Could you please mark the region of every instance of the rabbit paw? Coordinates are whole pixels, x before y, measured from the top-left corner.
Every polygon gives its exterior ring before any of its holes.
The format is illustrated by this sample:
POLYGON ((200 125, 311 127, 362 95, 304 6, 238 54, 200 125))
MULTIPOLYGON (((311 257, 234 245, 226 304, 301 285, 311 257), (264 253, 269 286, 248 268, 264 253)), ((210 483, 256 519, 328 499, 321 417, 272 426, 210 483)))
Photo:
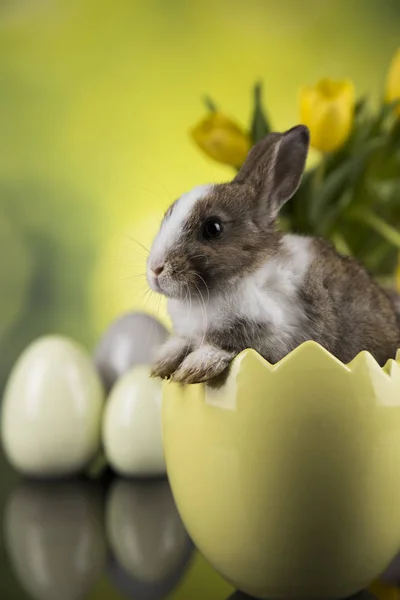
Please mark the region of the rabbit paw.
POLYGON ((155 357, 155 361, 152 367, 151 374, 152 377, 159 377, 163 379, 167 379, 170 378, 191 350, 190 343, 185 339, 177 337, 172 337, 164 343, 158 350, 155 357))
POLYGON ((172 376, 172 381, 188 384, 198 383, 203 382, 218 376, 228 367, 230 362, 233 358, 234 354, 210 345, 203 345, 191 353, 186 357, 172 376))

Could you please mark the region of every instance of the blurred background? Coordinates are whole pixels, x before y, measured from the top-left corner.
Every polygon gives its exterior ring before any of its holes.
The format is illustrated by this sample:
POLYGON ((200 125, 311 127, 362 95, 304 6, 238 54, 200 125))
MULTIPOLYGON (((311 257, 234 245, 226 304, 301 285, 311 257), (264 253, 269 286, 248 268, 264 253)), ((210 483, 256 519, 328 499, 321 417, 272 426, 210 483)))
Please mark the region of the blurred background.
MULTIPOLYGON (((129 309, 147 309, 168 323, 163 303, 148 294, 144 275, 146 252, 165 209, 179 195, 196 184, 232 179, 232 170, 200 153, 187 132, 205 113, 202 97, 206 93, 217 100, 222 111, 247 126, 252 106, 251 88, 257 79, 264 83, 264 95, 273 127, 279 130, 299 123, 298 89, 323 77, 353 80, 358 96, 367 93, 378 102, 391 58, 400 43, 400 3, 396 0, 229 0, 0 0, 0 390, 17 356, 35 337, 54 332, 77 339, 91 350, 110 321, 129 309)), ((189 590, 183 588, 177 598, 193 597, 201 579, 206 599, 208 587, 199 561, 189 590)), ((12 476, 6 465, 0 464, 0 489, 12 476)), ((109 584, 103 580, 101 597, 113 598, 109 584)), ((16 584, 2 579, 0 586, 10 595, 16 584)), ((221 584, 221 598, 231 589, 221 584)))
POLYGON ((400 6, 397 0, 255 0, 239 1, 205 0, 201 2, 178 0, 0 0, 0 387, 20 351, 35 337, 52 331, 71 336, 91 348, 110 321, 127 309, 144 307, 166 320, 162 303, 146 294, 144 267, 146 252, 137 242, 148 247, 166 206, 185 190, 199 183, 231 179, 232 169, 211 160, 197 149, 187 132, 205 113, 201 98, 206 92, 217 100, 222 110, 247 126, 252 106, 251 90, 255 80, 263 80, 265 100, 273 127, 279 129, 298 123, 298 87, 325 77, 353 79, 358 95, 367 92, 378 99, 392 55, 399 44, 400 6))

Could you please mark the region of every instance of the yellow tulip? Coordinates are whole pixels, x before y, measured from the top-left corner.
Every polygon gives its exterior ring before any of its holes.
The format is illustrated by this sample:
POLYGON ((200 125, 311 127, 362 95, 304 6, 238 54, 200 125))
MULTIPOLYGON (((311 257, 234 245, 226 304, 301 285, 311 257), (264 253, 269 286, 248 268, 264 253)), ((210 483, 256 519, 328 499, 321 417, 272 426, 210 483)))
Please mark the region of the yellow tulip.
POLYGON ((355 101, 355 91, 352 82, 348 80, 338 81, 323 79, 314 86, 304 86, 300 92, 300 108, 301 122, 309 127, 310 133, 310 142, 313 147, 323 152, 329 152, 334 151, 344 144, 350 133, 353 124, 355 101))
POLYGON ((251 146, 250 136, 235 123, 224 115, 218 112, 211 112, 208 116, 199 123, 191 130, 191 134, 194 140, 201 149, 209 156, 219 162, 231 165, 238 168, 243 164, 251 146))
MULTIPOLYGON (((389 103, 395 101, 396 99, 400 99, 400 47, 395 54, 390 65, 387 77, 386 86, 386 99, 389 103)), ((400 105, 397 106, 397 111, 400 116, 400 105)))

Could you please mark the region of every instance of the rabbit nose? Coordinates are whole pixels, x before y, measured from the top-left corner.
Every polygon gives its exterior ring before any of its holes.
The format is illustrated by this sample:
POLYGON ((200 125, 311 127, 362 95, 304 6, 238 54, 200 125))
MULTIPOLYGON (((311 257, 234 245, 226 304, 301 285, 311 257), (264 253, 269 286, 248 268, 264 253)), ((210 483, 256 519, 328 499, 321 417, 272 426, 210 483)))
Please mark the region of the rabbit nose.
POLYGON ((158 277, 162 272, 164 268, 164 265, 160 265, 152 269, 154 275, 158 277))

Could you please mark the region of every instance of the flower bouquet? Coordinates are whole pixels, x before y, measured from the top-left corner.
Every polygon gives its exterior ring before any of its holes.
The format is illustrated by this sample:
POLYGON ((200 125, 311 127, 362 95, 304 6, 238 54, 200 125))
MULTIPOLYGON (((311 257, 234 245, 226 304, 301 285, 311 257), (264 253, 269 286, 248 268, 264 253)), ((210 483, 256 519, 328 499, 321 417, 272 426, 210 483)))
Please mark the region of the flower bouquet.
MULTIPOLYGON (((304 86, 299 93, 299 121, 309 127, 312 147, 320 154, 316 164, 307 170, 295 197, 282 209, 279 226, 285 231, 324 237, 330 240, 340 253, 353 255, 363 263, 374 276, 383 282, 392 283, 396 273, 400 246, 400 48, 392 60, 387 76, 385 93, 377 107, 372 107, 367 97, 357 97, 353 83, 349 80, 335 81, 325 78, 313 86, 304 86)), ((205 98, 209 114, 190 131, 194 141, 207 155, 238 170, 243 163, 250 147, 271 131, 270 119, 263 105, 262 86, 258 82, 254 88, 254 105, 250 126, 247 131, 223 114, 211 99, 205 98)))

